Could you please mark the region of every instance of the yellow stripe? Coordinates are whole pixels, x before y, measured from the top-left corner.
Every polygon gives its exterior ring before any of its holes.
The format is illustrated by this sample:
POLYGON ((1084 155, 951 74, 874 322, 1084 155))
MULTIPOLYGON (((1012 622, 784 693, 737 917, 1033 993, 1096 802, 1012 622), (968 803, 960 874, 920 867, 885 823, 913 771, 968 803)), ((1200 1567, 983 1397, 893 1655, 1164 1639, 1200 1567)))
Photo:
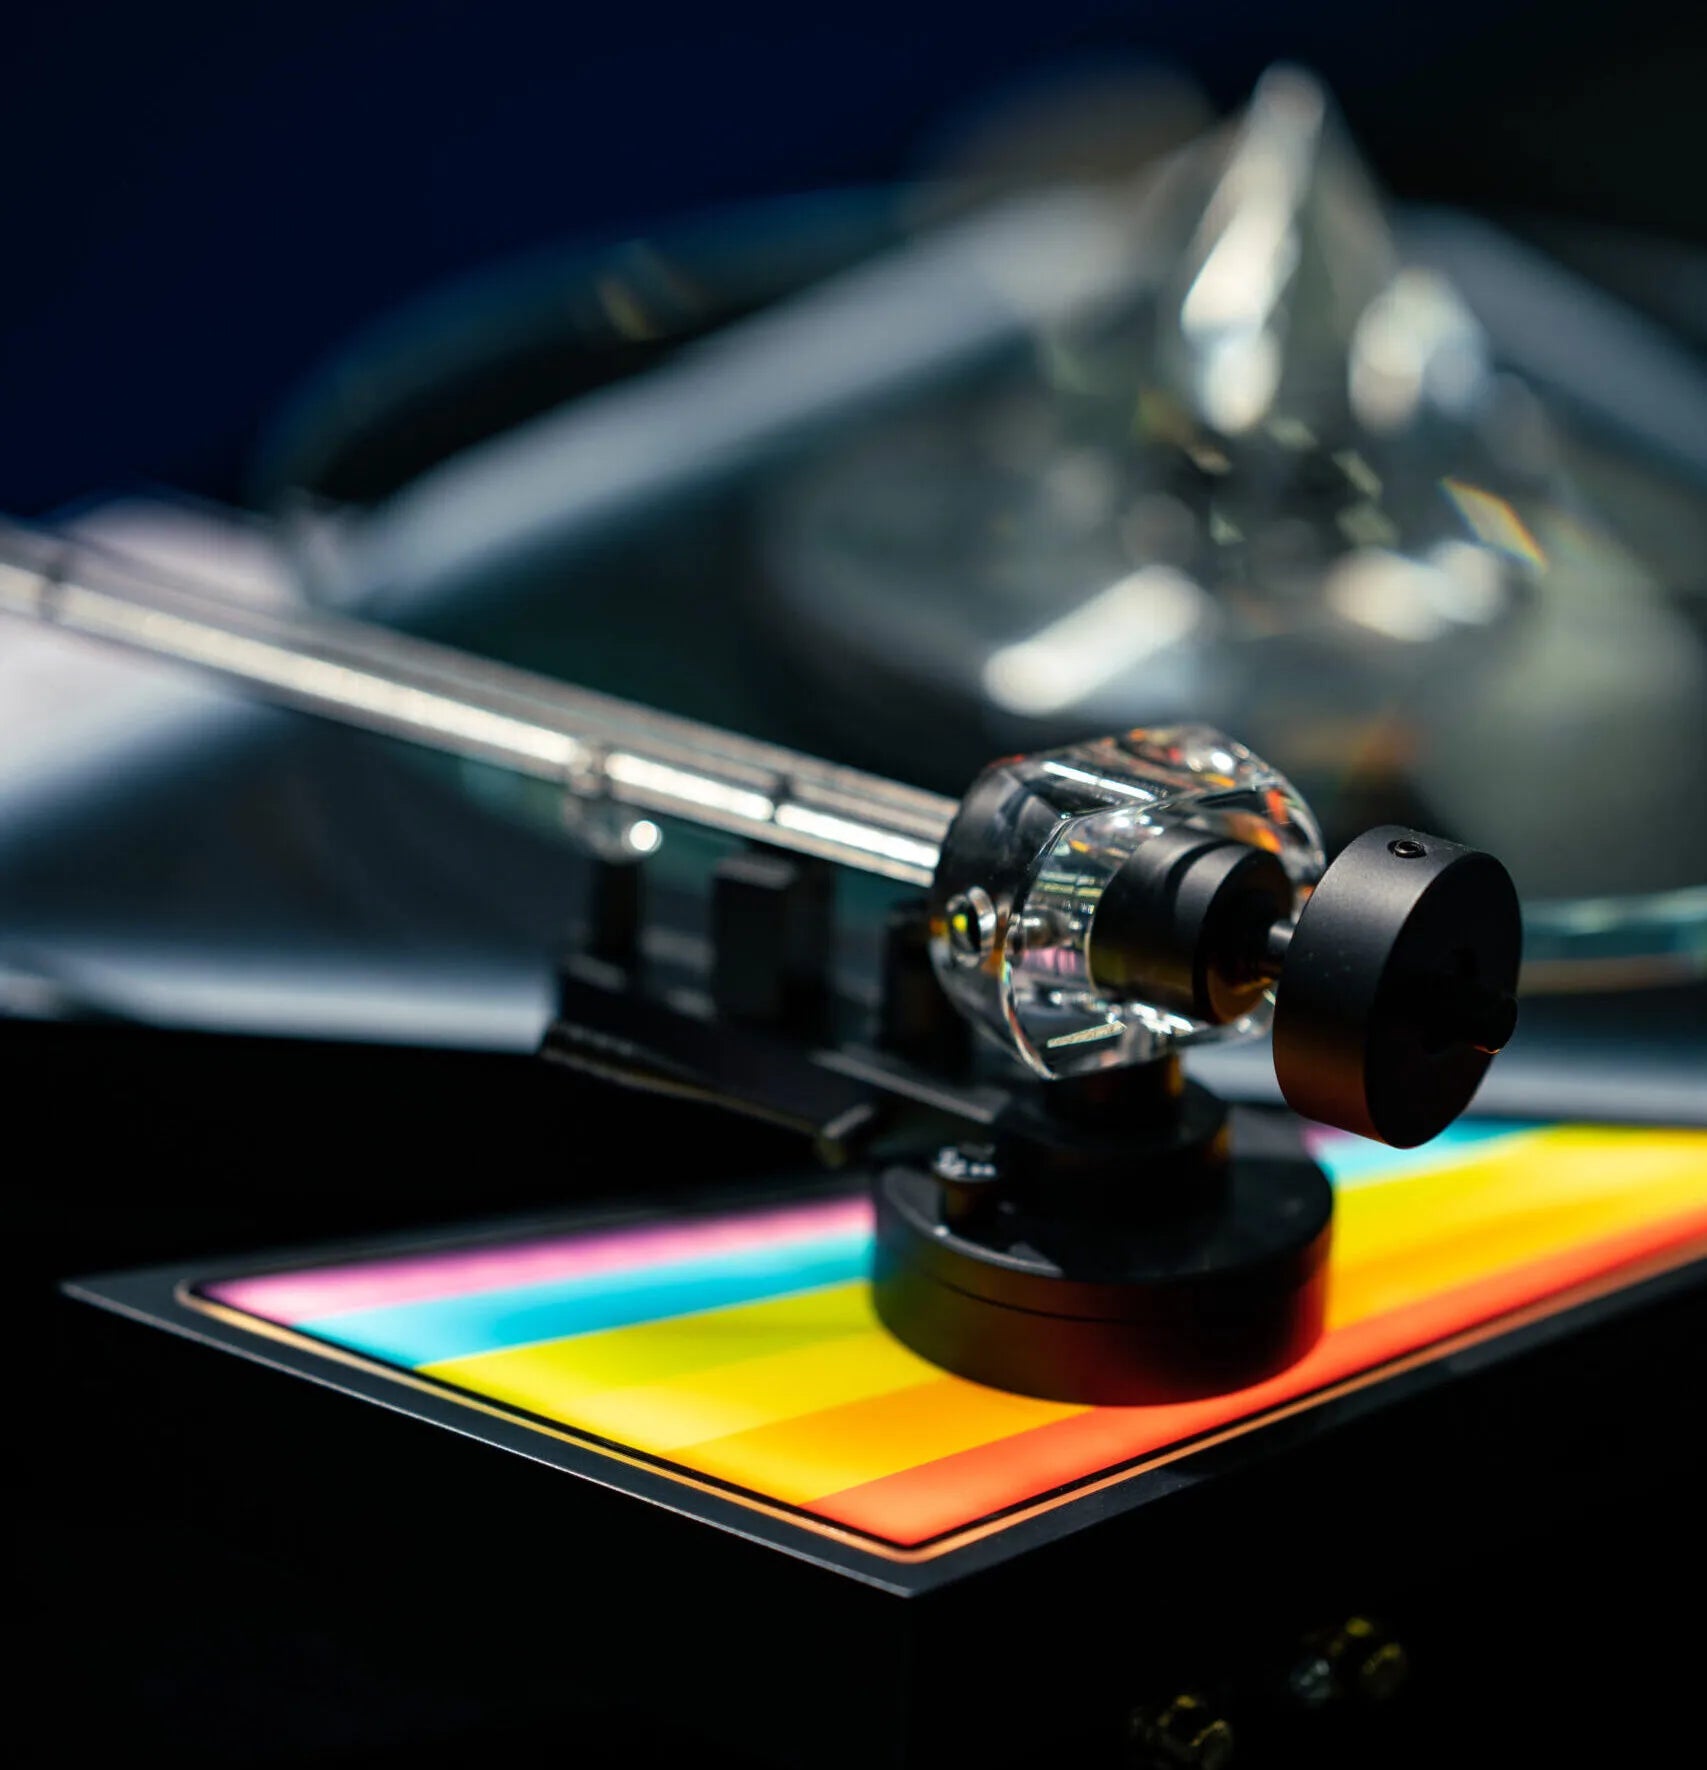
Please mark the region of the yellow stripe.
POLYGON ((814 1412, 864 1400, 937 1379, 941 1373, 893 1338, 875 1329, 696 1374, 676 1381, 578 1396, 572 1405, 575 1424, 643 1450, 663 1453, 706 1440, 751 1432, 814 1412))
POLYGON ((762 1491, 786 1503, 801 1503, 1086 1411, 1085 1407, 1041 1401, 988 1389, 956 1378, 934 1375, 934 1380, 868 1400, 813 1413, 678 1450, 675 1459, 700 1472, 762 1491))
POLYGON ((865 1285, 852 1284, 665 1321, 477 1355, 424 1367, 430 1374, 644 1451, 663 1454, 687 1443, 733 1435, 939 1378, 939 1372, 878 1327, 865 1285))
POLYGON ((849 1283, 688 1315, 445 1360, 419 1367, 428 1375, 514 1401, 524 1392, 537 1398, 520 1404, 538 1408, 541 1398, 549 1402, 545 1412, 593 1391, 660 1382, 728 1364, 770 1356, 867 1329, 874 1323, 866 1285, 849 1283))
POLYGON ((1336 1259, 1355 1264, 1526 1212, 1544 1212, 1602 1201, 1621 1201, 1633 1221, 1670 1212, 1681 1194, 1707 1195, 1707 1138, 1636 1133, 1549 1131, 1508 1147, 1505 1153, 1400 1180, 1346 1189, 1340 1196, 1336 1220, 1336 1259))
POLYGON ((1707 1140, 1697 1136, 1573 1129, 1547 1132, 1509 1148, 1503 1157, 1381 1185, 1346 1190, 1338 1205, 1329 1326, 1342 1326, 1524 1263, 1700 1207, 1707 1199, 1707 1140))
MULTIPOLYGON (((802 1503, 1086 1411, 990 1390, 944 1375, 899 1345, 875 1321, 865 1285, 850 1284, 684 1317, 454 1360, 424 1368, 437 1376, 788 1502, 802 1503)), ((1343 1326, 1525 1261, 1700 1206, 1707 1198, 1707 1140, 1700 1135, 1568 1128, 1537 1133, 1441 1171, 1347 1190, 1340 1195, 1330 1309, 1332 1325, 1343 1326)))
POLYGON ((1343 1327, 1575 1248, 1613 1239, 1626 1231, 1665 1221, 1668 1215, 1681 1220, 1703 1210, 1700 1185, 1679 1194, 1674 1211, 1654 1209, 1631 1210, 1619 1201, 1605 1200, 1485 1222, 1381 1258, 1335 1266, 1329 1295, 1328 1328, 1343 1327))

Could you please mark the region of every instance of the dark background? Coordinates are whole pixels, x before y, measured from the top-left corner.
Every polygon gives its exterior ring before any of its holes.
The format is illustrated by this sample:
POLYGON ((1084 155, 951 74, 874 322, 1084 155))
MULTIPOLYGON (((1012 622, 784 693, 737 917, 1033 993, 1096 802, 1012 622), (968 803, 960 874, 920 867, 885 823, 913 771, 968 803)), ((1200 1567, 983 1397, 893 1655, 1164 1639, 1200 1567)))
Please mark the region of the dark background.
POLYGON ((1057 0, 1031 5, 872 1, 857 7, 530 6, 510 0, 300 0, 288 6, 208 0, 52 5, 30 0, 6 14, 0 110, 0 508, 31 515, 86 491, 148 479, 233 497, 258 423, 333 345, 404 298, 493 258, 576 237, 609 237, 708 203, 906 173, 947 126, 1041 74, 1152 58, 1186 73, 1226 108, 1276 56, 1304 60, 1326 77, 1378 171, 1398 195, 1703 238, 1701 105, 1707 62, 1692 9, 1661 0, 1593 7, 1526 0, 1444 0, 1410 8, 1352 0, 1057 0))

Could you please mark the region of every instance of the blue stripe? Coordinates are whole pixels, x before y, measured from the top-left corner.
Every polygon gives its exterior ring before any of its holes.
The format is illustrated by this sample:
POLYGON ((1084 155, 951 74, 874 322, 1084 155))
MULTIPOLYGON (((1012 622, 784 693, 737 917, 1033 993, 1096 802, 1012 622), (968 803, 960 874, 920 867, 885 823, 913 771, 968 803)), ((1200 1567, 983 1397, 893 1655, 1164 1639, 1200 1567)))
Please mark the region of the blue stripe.
MULTIPOLYGON (((741 1304, 863 1278, 869 1270, 870 1235, 858 1233, 803 1242, 781 1243, 628 1270, 329 1315, 296 1323, 300 1331, 387 1361, 412 1366, 741 1304)), ((1318 1157, 1337 1186, 1377 1183, 1474 1157, 1485 1145, 1527 1135, 1541 1126, 1489 1119, 1456 1125, 1419 1150, 1400 1151, 1350 1136, 1335 1136, 1319 1147, 1318 1157)))
POLYGON ((857 1279, 867 1274, 871 1252, 870 1234, 858 1233, 802 1242, 782 1243, 645 1267, 425 1301, 351 1311, 296 1323, 300 1331, 394 1363, 411 1366, 750 1302, 857 1279))

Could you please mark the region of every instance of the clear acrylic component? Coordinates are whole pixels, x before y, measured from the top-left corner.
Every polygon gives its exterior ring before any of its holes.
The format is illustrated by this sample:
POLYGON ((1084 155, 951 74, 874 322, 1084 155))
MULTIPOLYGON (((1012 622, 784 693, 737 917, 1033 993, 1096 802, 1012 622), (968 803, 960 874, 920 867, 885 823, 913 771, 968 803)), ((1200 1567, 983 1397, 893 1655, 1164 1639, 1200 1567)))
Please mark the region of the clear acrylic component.
POLYGON ((944 988, 974 1025, 1040 1076, 1061 1077, 1147 1060, 1194 1043, 1247 1036, 1263 1029, 1273 1008, 1269 992, 1240 1020, 1220 1025, 1179 1012, 1133 990, 1114 994, 1098 987, 1090 962, 1091 923, 1108 884, 1142 844, 1168 831, 1190 830, 1264 849, 1279 860, 1292 884, 1294 915, 1323 871, 1325 857, 1317 826, 1305 802, 1285 778, 1248 750, 1210 727, 1177 726, 1145 729, 994 764, 975 781, 946 837, 931 896, 932 958, 944 988))

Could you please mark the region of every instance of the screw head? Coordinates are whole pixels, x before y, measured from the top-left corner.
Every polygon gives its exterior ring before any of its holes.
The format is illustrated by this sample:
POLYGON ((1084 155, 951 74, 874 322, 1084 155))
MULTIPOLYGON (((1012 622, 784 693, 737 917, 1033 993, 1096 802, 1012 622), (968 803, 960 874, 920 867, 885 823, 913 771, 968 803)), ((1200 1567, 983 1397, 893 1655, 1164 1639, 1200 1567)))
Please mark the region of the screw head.
POLYGON ((1397 858, 1409 860, 1426 857, 1427 850, 1423 843, 1411 838, 1399 838, 1388 843, 1388 851, 1397 858))
POLYGON ((963 964, 975 964, 983 960, 995 938, 998 924, 997 910, 988 893, 978 886, 973 886, 949 899, 944 911, 949 948, 956 960, 963 964))
POLYGON ((1332 1701, 1337 1694, 1333 1668, 1327 1659, 1318 1654, 1302 1659, 1287 1675, 1288 1692, 1301 1706, 1311 1709, 1320 1708, 1332 1701))

